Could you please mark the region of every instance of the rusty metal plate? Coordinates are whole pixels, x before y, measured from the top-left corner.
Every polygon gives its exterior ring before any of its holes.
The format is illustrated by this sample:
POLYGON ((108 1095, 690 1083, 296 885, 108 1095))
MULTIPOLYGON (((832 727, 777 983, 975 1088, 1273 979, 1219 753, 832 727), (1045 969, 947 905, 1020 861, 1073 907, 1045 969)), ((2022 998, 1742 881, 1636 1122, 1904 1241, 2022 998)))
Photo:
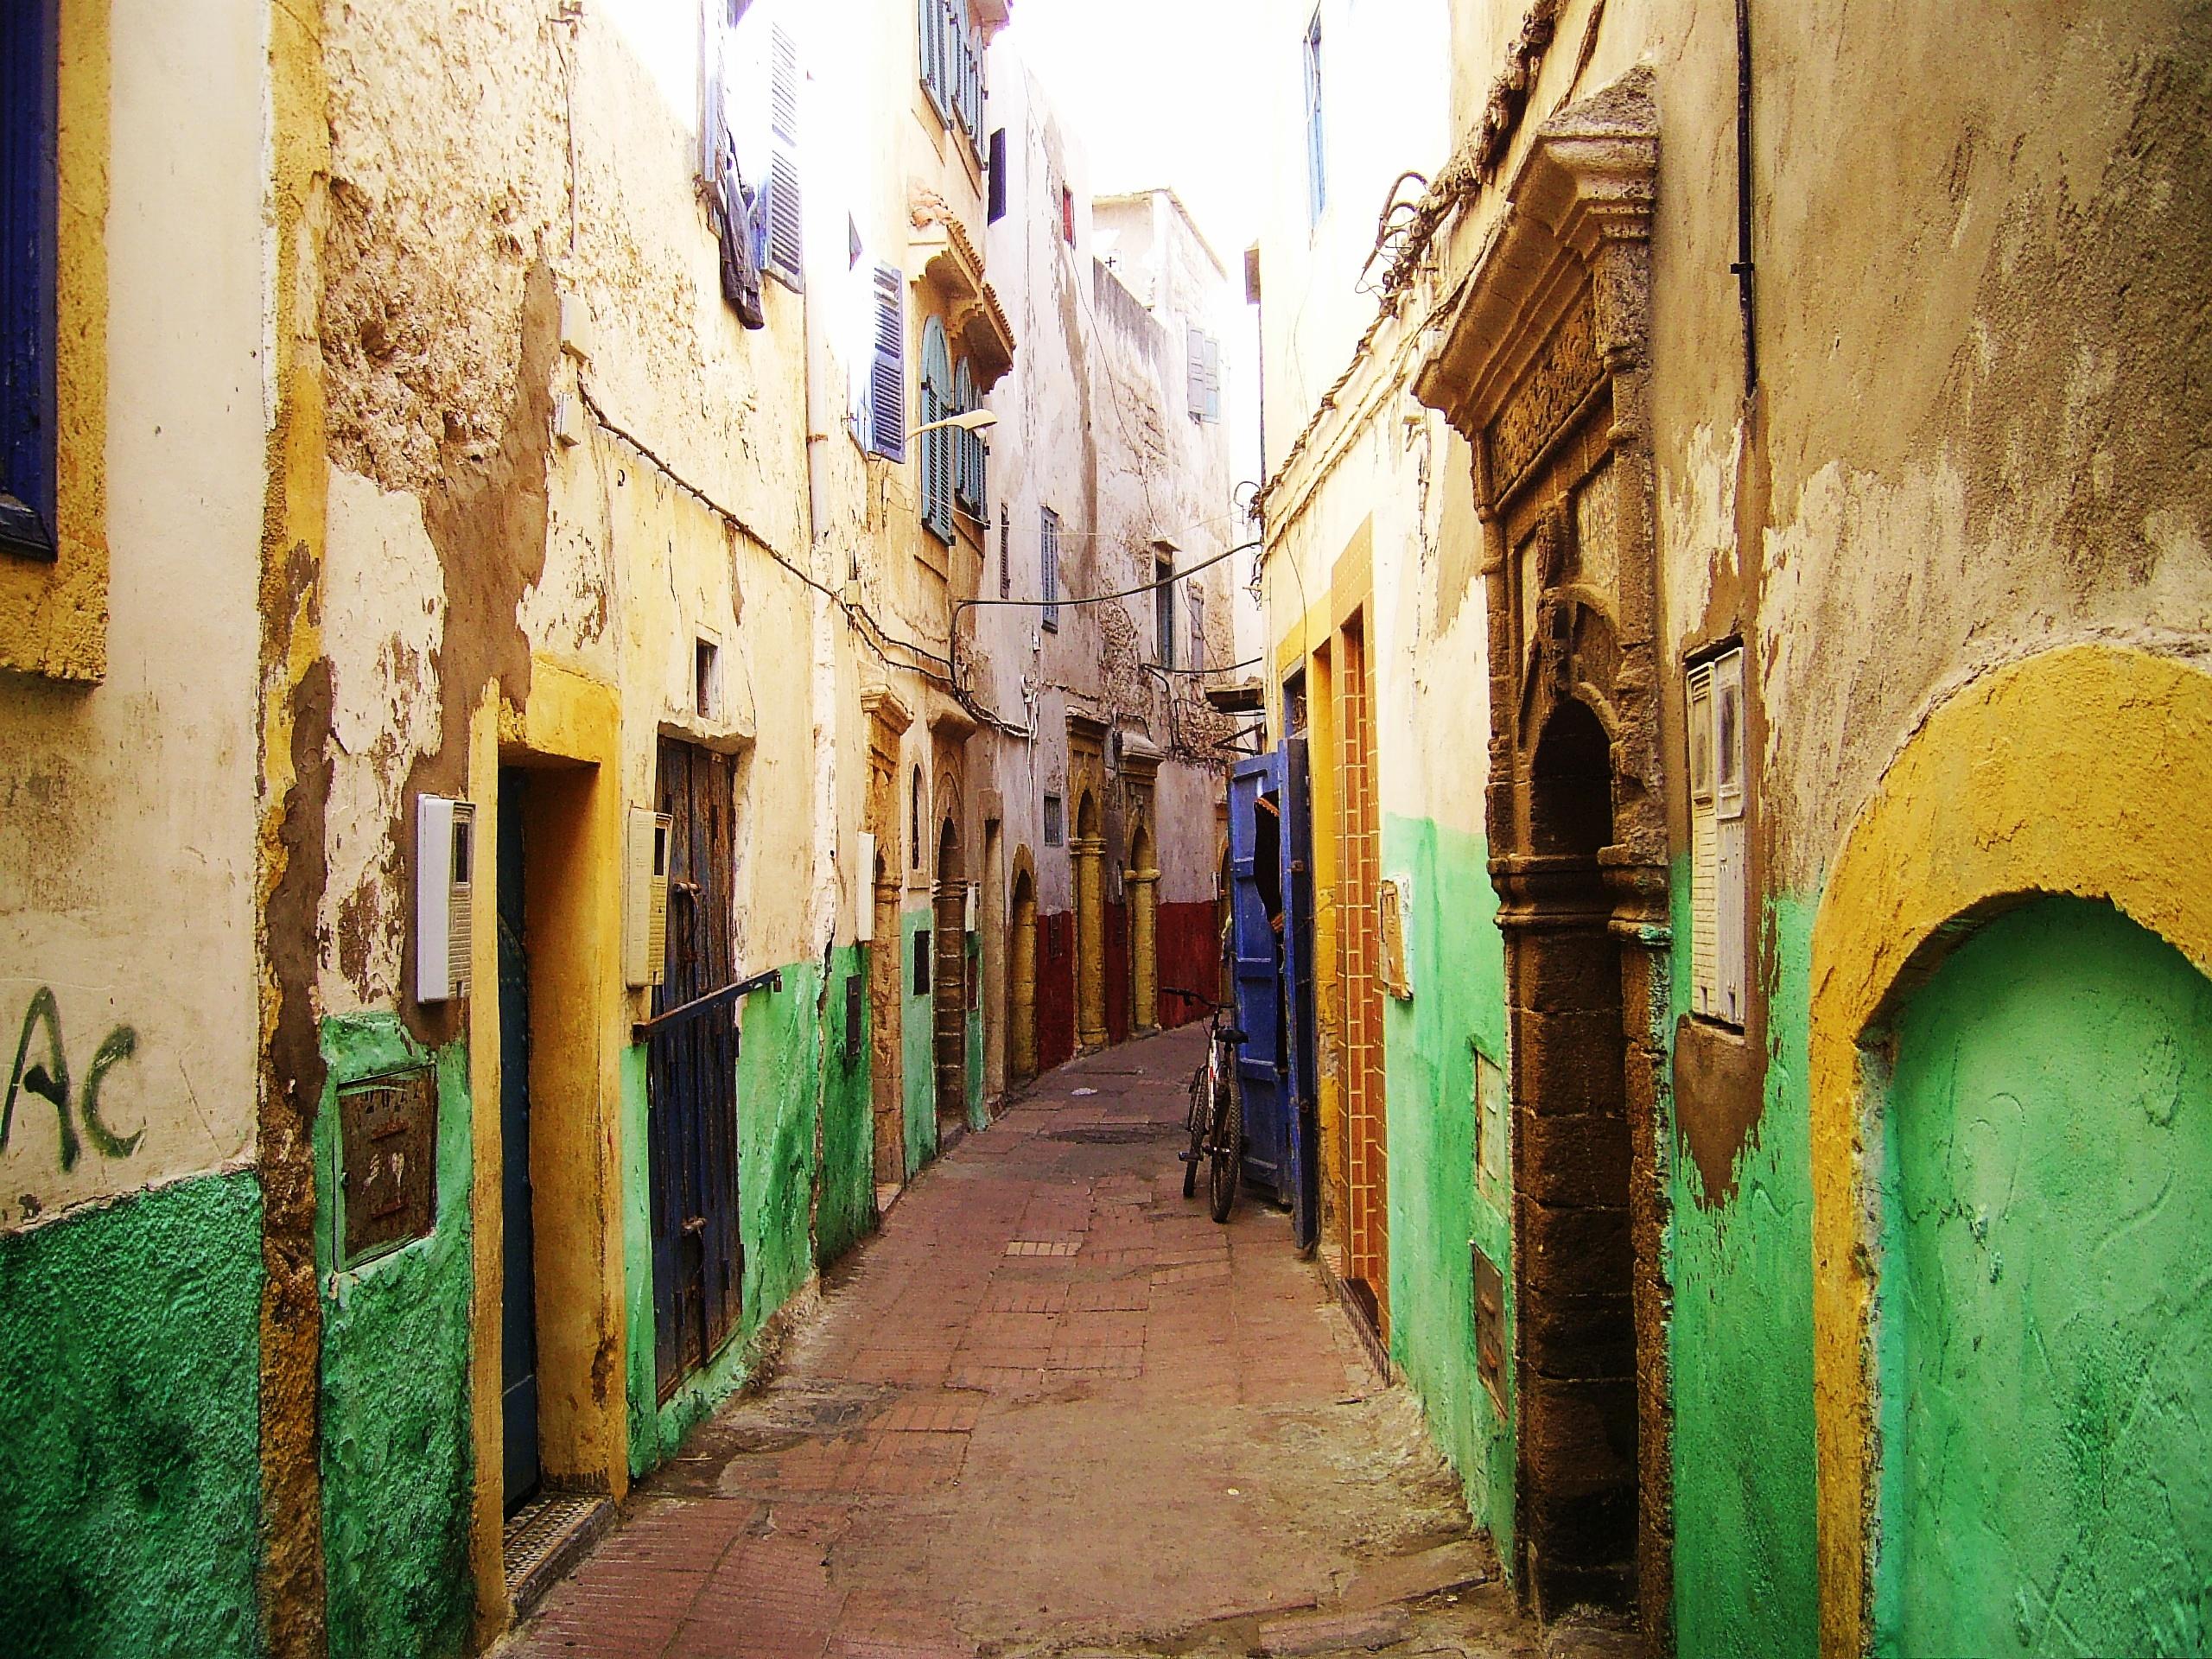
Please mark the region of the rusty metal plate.
POLYGON ((1503 1284, 1501 1272, 1478 1247, 1471 1245, 1475 1330, 1478 1378, 1502 1419, 1505 1416, 1504 1384, 1503 1284))
POLYGON ((342 1146, 343 1264, 349 1268, 377 1257, 410 1240, 429 1236, 434 1224, 435 1203, 436 1085, 434 1071, 425 1067, 367 1078, 341 1086, 337 1096, 342 1146))

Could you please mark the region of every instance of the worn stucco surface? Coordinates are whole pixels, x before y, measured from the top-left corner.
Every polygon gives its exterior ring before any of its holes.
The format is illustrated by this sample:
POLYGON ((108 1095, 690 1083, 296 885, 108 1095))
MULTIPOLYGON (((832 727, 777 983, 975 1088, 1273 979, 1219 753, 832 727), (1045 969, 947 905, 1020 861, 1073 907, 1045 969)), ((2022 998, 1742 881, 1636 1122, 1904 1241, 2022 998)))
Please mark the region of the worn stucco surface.
POLYGON ((254 1607, 260 1486, 257 1434, 261 1198, 251 1173, 169 1183, 48 1226, 0 1236, 0 1299, 10 1334, 0 1358, 0 1404, 12 1427, 0 1444, 0 1624, 11 1649, 68 1659, 157 1651, 244 1656, 263 1651, 254 1607))
POLYGON ((1908 1000, 1894 1027, 1896 1062, 1883 1112, 1882 1253, 1877 1292, 1883 1443, 1875 1637, 1881 1653, 2191 1652, 2212 1636, 2212 1306, 2204 1296, 2202 1247, 2212 1215, 2212 981, 2166 943, 2103 904, 2049 898, 1991 922, 1908 1000))
POLYGON ((1500 1381, 1504 1415, 1482 1384, 1478 1368, 1471 1246, 1479 1248, 1505 1278, 1503 1353, 1513 1354, 1514 1296, 1508 1183, 1501 1178, 1486 1192, 1478 1184, 1474 1061, 1478 1050, 1503 1071, 1507 1059, 1503 946, 1494 924, 1497 899, 1488 878, 1485 842, 1424 819, 1384 818, 1382 855, 1385 871, 1402 875, 1416 899, 1407 914, 1406 950, 1414 996, 1385 1002, 1383 1029, 1389 1114, 1392 1352, 1421 1402, 1429 1429, 1460 1478, 1474 1521, 1489 1530, 1502 1559, 1511 1559, 1514 1527, 1513 1368, 1509 1357, 1500 1381))
POLYGON ((329 1650, 335 1659, 430 1659, 461 1649, 474 1605, 467 1547, 474 1464, 470 1403, 471 1146, 466 1048, 457 1044, 433 1055, 415 1044, 391 1014, 329 1019, 322 1027, 329 1082, 316 1122, 317 1265, 323 1298, 320 1428, 329 1650), (340 1088, 362 1077, 425 1065, 435 1068, 438 1101, 435 1223, 430 1234, 355 1268, 343 1267, 340 1088))

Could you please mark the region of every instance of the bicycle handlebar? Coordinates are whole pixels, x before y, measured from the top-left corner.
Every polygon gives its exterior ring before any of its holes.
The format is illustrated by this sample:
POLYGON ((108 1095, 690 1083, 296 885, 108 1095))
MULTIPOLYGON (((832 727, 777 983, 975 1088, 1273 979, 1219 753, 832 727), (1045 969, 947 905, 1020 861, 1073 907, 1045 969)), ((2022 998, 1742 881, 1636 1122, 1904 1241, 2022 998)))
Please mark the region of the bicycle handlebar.
POLYGON ((1222 1011, 1229 1006, 1211 996, 1179 987, 1164 985, 1160 988, 1163 994, 1178 996, 1204 1005, 1215 1011, 1222 1011))

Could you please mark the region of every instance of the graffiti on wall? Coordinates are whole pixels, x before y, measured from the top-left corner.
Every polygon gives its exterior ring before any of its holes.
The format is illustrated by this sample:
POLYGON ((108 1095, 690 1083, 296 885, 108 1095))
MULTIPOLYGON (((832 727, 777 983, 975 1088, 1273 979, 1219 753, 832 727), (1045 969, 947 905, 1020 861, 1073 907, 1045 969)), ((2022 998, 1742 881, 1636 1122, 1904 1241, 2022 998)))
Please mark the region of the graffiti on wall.
POLYGON ((108 1071, 135 1053, 138 1037, 134 1028, 118 1024, 99 1042, 84 1074, 81 1090, 73 1096, 57 999, 50 988, 42 986, 33 995, 24 1014, 0 1114, 0 1150, 5 1150, 13 1135, 19 1097, 27 1095, 46 1102, 58 1115, 60 1164, 64 1172, 73 1168, 82 1153, 78 1127, 96 1152, 110 1160, 128 1157, 144 1138, 144 1127, 126 1136, 117 1134, 102 1118, 99 1095, 108 1071))

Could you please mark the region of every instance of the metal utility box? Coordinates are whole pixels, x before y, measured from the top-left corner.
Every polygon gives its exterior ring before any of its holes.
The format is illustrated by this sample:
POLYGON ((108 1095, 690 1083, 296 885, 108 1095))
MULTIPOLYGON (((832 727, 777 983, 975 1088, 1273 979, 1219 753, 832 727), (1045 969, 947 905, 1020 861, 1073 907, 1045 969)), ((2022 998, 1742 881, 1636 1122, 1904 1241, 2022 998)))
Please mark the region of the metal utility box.
POLYGON ((337 1091, 341 1145, 342 1265, 351 1268, 376 1258, 411 1240, 429 1236, 435 1224, 436 1196, 437 1090, 434 1069, 425 1066, 342 1084, 337 1091))

